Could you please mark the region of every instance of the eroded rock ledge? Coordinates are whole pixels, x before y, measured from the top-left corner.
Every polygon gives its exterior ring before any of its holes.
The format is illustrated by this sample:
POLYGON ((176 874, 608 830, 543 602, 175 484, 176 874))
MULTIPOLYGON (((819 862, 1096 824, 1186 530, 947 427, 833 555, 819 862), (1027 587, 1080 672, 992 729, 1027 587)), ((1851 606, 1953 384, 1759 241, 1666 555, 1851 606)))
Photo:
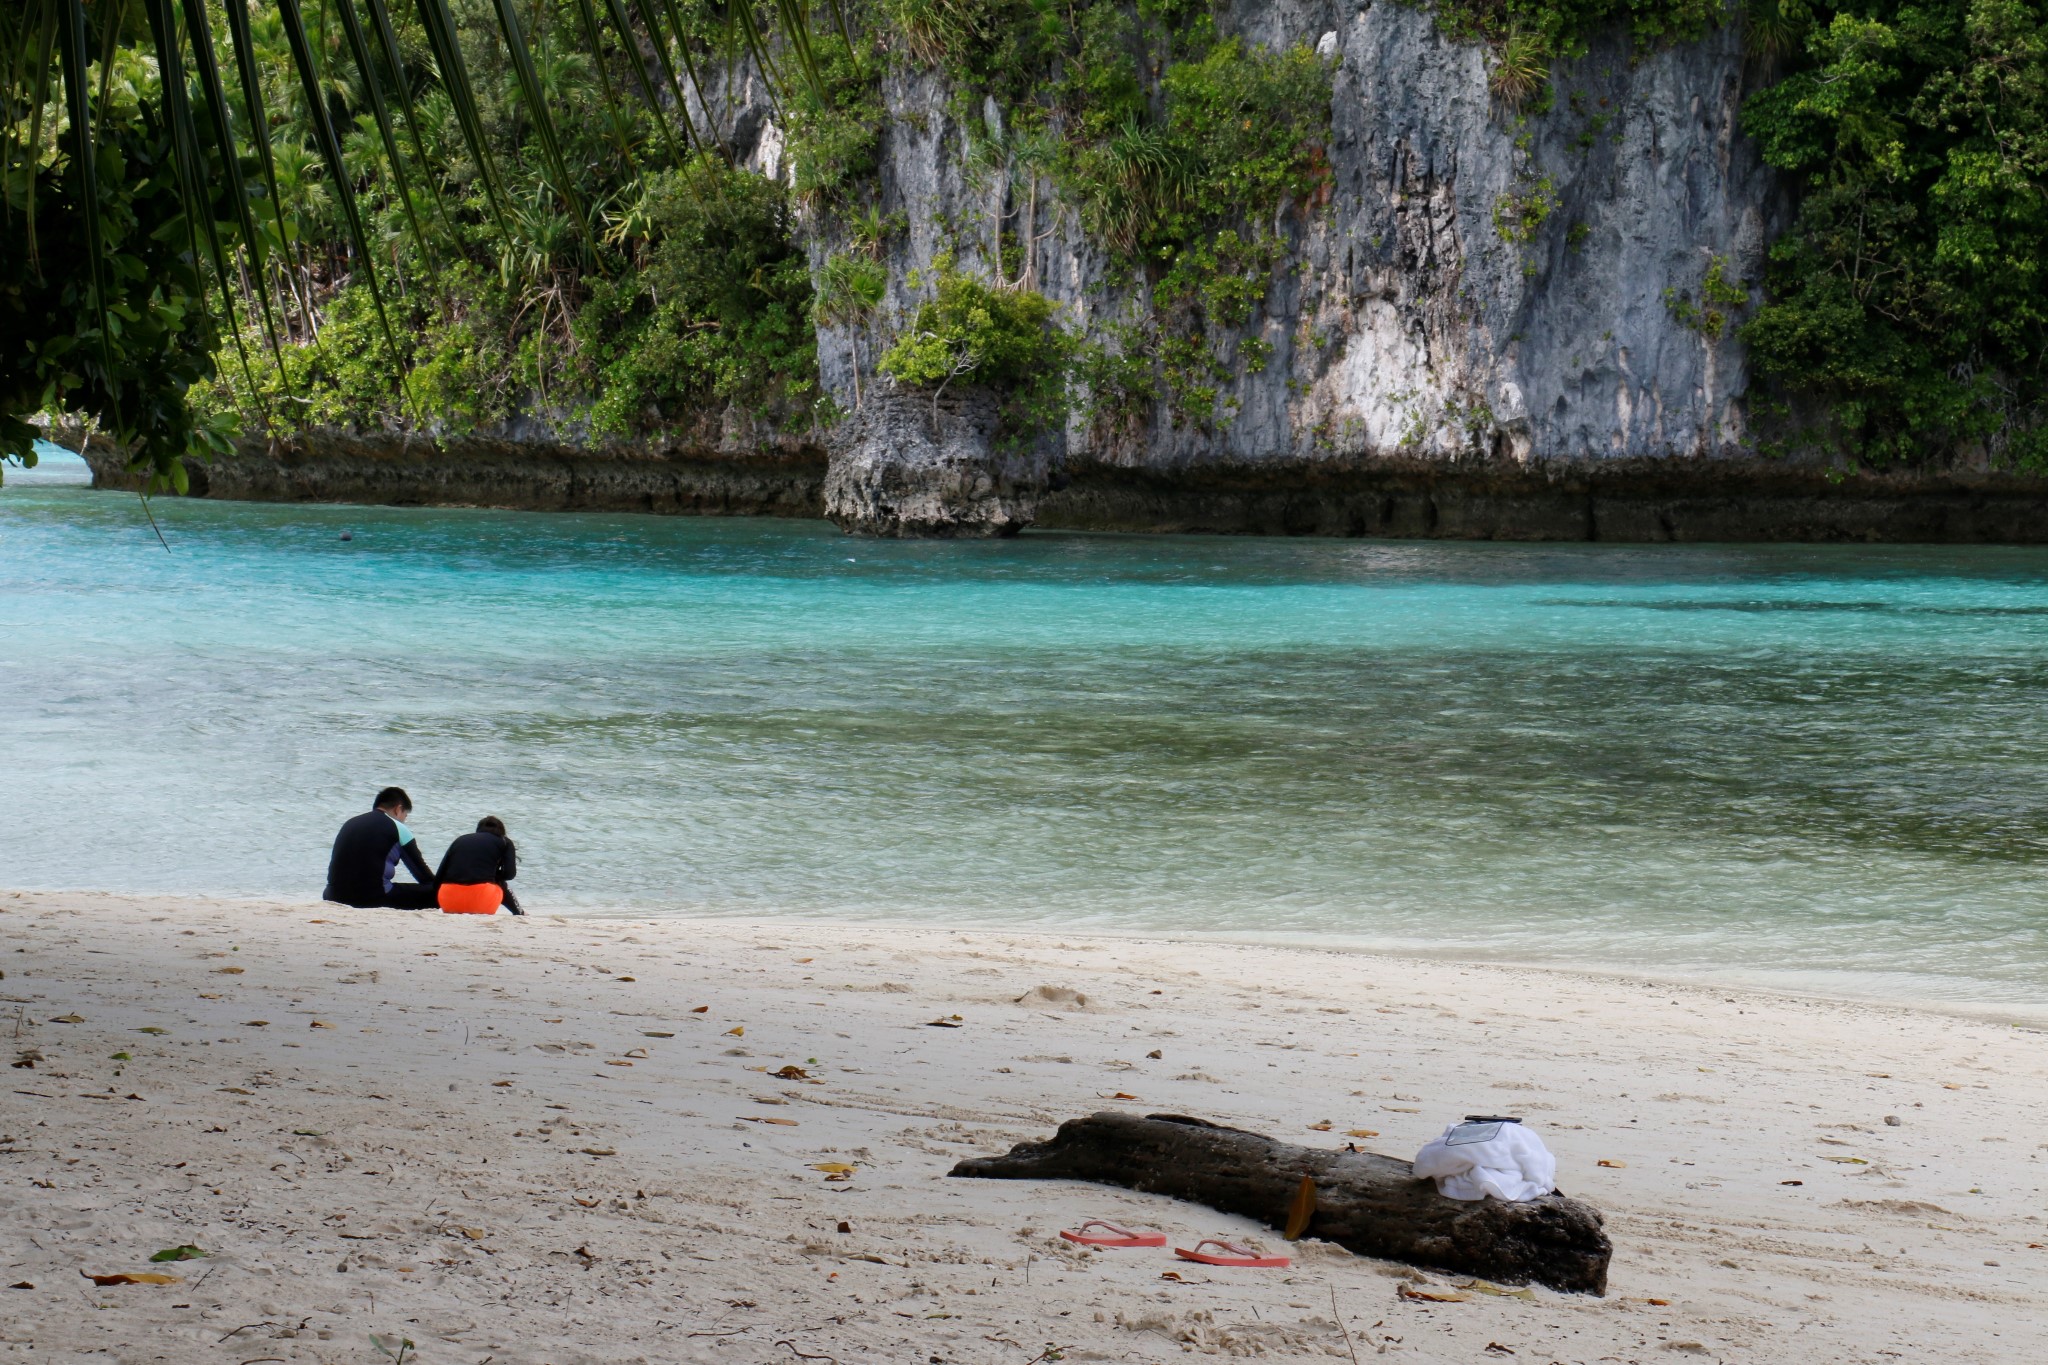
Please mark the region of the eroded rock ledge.
MULTIPOLYGON (((940 480, 918 451, 855 440, 829 473, 826 452, 806 445, 737 452, 692 446, 591 448, 476 438, 443 443, 329 434, 276 450, 254 442, 191 472, 193 495, 227 499, 719 515, 830 516, 843 527, 885 534, 1005 535, 1030 522, 1047 529, 1533 541, 2048 543, 2048 478, 1964 470, 1858 473, 1758 460, 1658 459, 1518 464, 1507 460, 1380 460, 1203 464, 1167 469, 1075 461, 1053 477, 1033 457, 962 465, 940 480)), ((132 487, 119 455, 100 446, 86 452, 99 487, 132 487)), ((887 426, 929 421, 929 402, 917 399, 887 426)), ((958 410, 940 421, 973 422, 958 410)))

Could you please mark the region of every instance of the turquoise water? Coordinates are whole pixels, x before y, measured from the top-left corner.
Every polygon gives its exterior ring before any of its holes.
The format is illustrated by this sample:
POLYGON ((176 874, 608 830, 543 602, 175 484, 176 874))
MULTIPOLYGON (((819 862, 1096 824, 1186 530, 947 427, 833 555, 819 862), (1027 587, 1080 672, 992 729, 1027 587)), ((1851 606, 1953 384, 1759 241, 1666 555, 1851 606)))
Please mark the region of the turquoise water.
POLYGON ((386 781, 409 786, 429 852, 491 811, 519 838, 534 904, 1250 936, 1739 977, 1836 991, 2046 1005, 2048 552, 2028 549, 1539 546, 1033 535, 1009 543, 874 544, 807 523, 156 501, 168 554, 130 496, 21 480, 0 489, 0 746, 12 781, 0 835, 0 886, 317 894, 332 829, 386 781))

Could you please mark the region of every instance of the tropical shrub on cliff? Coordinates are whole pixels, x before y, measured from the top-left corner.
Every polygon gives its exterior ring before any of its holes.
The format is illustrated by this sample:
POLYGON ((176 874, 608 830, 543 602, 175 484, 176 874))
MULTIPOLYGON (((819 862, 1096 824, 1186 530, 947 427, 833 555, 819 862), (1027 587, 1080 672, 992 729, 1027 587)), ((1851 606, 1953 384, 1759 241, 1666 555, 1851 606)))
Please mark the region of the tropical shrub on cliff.
POLYGON ((1876 0, 1851 6, 1813 8, 1798 68, 1748 100, 1743 121, 1770 163, 1795 176, 1801 190, 1796 220, 1770 250, 1766 301, 1742 332, 1756 368, 1789 395, 1820 401, 1825 420, 1806 433, 1880 464, 1972 446, 2006 462, 2048 466, 2048 42, 2048 5, 2032 0, 1982 0, 1932 5, 1876 0))
POLYGON ((1053 303, 1037 291, 993 286, 953 268, 950 261, 941 262, 932 298, 924 302, 878 363, 880 371, 905 386, 930 390, 936 427, 939 399, 955 382, 987 389, 998 395, 1004 403, 1004 427, 1013 438, 1023 438, 1064 418, 1071 338, 1055 321, 1053 303))

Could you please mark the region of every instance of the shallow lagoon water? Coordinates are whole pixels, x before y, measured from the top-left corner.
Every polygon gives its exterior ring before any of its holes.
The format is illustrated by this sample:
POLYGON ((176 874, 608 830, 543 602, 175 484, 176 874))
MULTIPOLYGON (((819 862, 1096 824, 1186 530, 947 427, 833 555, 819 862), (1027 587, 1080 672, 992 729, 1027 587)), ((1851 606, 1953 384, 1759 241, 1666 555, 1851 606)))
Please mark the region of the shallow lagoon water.
POLYGON ((1253 937, 1687 974, 1900 998, 2048 1007, 2048 756, 2048 550, 1986 548, 1534 546, 1031 534, 1007 543, 869 543, 805 522, 155 501, 167 554, 130 496, 64 485, 57 460, 0 488, 0 743, 11 794, 0 830, 0 886, 317 895, 332 829, 386 781, 407 785, 430 853, 487 811, 505 817, 522 849, 521 892, 539 908, 819 917, 1253 937))

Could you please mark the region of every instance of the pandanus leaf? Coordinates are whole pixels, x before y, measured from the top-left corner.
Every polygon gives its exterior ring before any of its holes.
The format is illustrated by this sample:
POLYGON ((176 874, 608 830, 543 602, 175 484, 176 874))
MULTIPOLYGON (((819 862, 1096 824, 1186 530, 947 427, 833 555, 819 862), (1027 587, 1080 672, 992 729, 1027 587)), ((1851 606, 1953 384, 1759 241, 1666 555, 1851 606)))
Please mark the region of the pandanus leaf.
POLYGON ((364 277, 394 369, 404 389, 403 367, 393 336, 377 276, 376 263, 365 234, 350 175, 329 114, 316 63, 304 27, 299 0, 275 0, 307 105, 317 150, 325 164, 342 210, 349 238, 364 271, 364 277))
MULTIPOLYGON (((430 277, 435 276, 434 253, 428 238, 418 219, 410 185, 393 130, 391 116, 383 94, 382 84, 371 58, 366 37, 351 0, 342 0, 336 7, 342 19, 344 34, 353 60, 359 71, 406 219, 430 277)), ((185 0, 189 6, 199 0, 185 0)))
MULTIPOLYGON (((625 136, 625 120, 603 53, 602 29, 591 0, 576 0, 577 10, 585 41, 598 77, 607 112, 622 152, 637 181, 640 177, 639 167, 625 136)), ((659 115, 656 110, 657 125, 661 127, 659 115)))
POLYGON ((89 284, 107 393, 115 406, 118 426, 119 381, 114 371, 104 285, 105 243, 101 219, 96 146, 93 139, 87 71, 86 24, 82 0, 59 0, 53 9, 65 90, 74 169, 77 173, 89 271, 89 284))
MULTIPOLYGON (((261 69, 249 22, 245 0, 222 0, 222 7, 228 19, 231 45, 234 51, 245 110, 251 126, 250 142, 256 152, 280 246, 288 240, 283 214, 283 199, 278 181, 267 112, 262 94, 261 69)), ((265 268, 261 240, 253 235, 248 243, 259 280, 265 268)))
MULTIPOLYGON (((636 34, 621 0, 605 0, 608 15, 628 56, 627 65, 633 76, 636 89, 653 119, 672 161, 681 162, 682 154, 640 51, 636 34)), ((695 145, 695 133, 684 107, 682 120, 686 139, 695 145)), ((655 44, 665 70, 668 57, 660 42, 658 29, 655 35, 655 44)))
POLYGON ((411 142, 439 218, 445 228, 452 228, 434 171, 419 130, 419 119, 405 75, 397 37, 384 0, 366 0, 366 4, 383 61, 397 91, 411 142))
MULTIPOLYGON (((229 107, 218 66, 204 0, 183 0, 186 23, 193 51, 194 65, 209 110, 209 123, 242 240, 247 244, 259 279, 262 273, 262 254, 229 107)), ((279 337, 268 290, 257 289, 267 339, 281 375, 284 371, 279 337)), ((221 283, 224 299, 233 299, 229 284, 223 273, 221 283)), ((239 5, 240 0, 227 0, 231 7, 239 5)))
POLYGON ((562 153, 556 133, 513 0, 495 0, 494 6, 515 75, 515 82, 533 125, 533 132, 556 190, 588 232, 585 207, 562 153))
MULTIPOLYGON (((251 389, 255 387, 248 374, 246 354, 236 316, 225 251, 214 214, 207 167, 183 63, 183 46, 170 0, 142 0, 157 53, 165 124, 171 140, 173 166, 179 185, 188 246, 197 261, 202 240, 220 286, 220 299, 231 337, 251 389)), ((159 470, 166 482, 175 481, 177 464, 159 470)), ((223 159, 234 160, 231 137, 223 159)), ((205 289, 203 268, 198 274, 202 299, 205 289)))
POLYGON ((457 28, 445 0, 417 0, 417 9, 446 94, 468 150, 475 164, 494 220, 504 241, 509 244, 511 236, 504 214, 502 182, 486 142, 471 83, 457 37, 457 28))

